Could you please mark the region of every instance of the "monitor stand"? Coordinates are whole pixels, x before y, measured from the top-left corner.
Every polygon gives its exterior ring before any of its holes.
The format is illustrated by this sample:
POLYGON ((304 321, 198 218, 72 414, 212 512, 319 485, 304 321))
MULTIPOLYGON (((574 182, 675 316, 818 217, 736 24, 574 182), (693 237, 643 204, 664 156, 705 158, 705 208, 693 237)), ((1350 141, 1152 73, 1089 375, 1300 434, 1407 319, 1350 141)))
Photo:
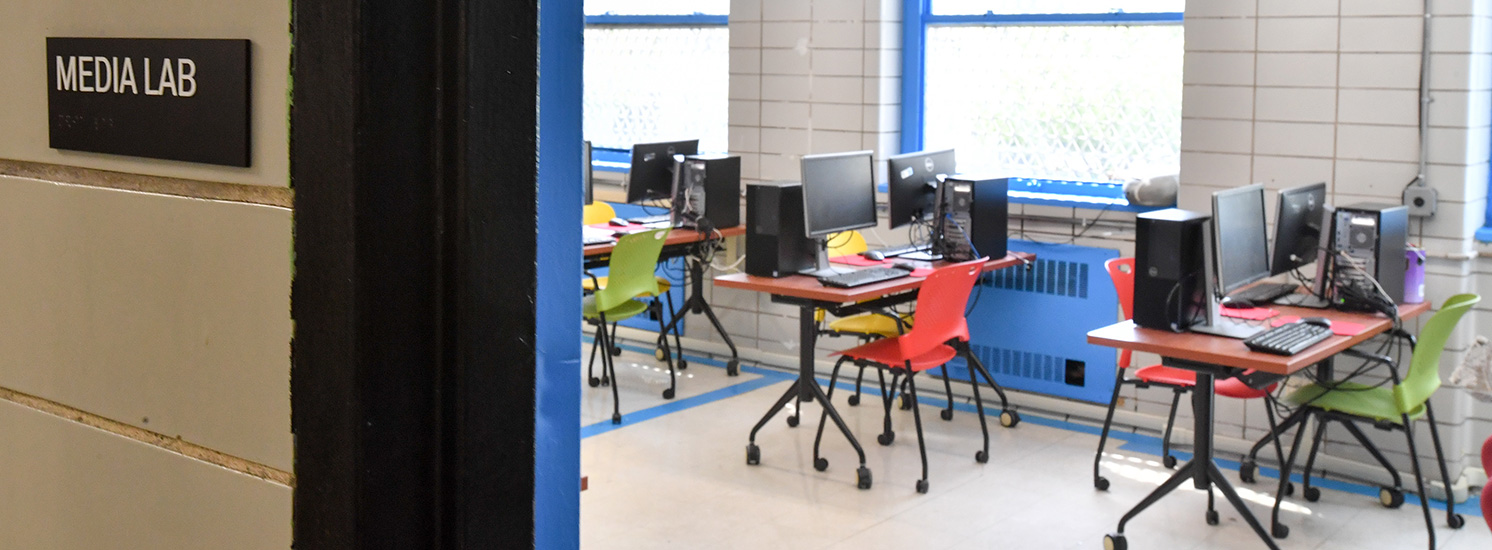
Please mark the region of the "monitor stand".
POLYGON ((1207 301, 1205 322, 1189 326, 1189 331, 1237 339, 1246 339, 1268 329, 1268 320, 1250 322, 1222 316, 1220 312, 1221 298, 1216 277, 1215 251, 1212 244, 1213 239, 1207 238, 1203 242, 1204 254, 1204 295, 1207 301))
POLYGON ((827 251, 827 240, 824 238, 813 238, 814 248, 816 252, 814 266, 798 271, 799 274, 805 275, 817 278, 838 275, 846 272, 850 270, 835 269, 828 260, 827 251))

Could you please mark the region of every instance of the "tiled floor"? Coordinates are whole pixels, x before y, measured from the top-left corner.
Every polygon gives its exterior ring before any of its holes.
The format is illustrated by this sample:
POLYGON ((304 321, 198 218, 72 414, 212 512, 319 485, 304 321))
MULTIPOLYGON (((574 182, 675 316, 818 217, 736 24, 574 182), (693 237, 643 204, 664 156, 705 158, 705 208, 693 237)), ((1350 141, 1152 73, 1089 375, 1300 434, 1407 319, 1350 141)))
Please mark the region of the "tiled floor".
MULTIPOLYGON (((1090 471, 1097 436, 1029 410, 1020 426, 1005 430, 990 416, 991 444, 988 464, 973 460, 980 443, 978 422, 971 410, 957 412, 952 422, 940 420, 931 398, 941 396, 941 384, 925 383, 923 416, 930 466, 930 493, 923 495, 913 490, 920 469, 911 411, 894 411, 898 437, 889 448, 874 443, 881 419, 878 399, 868 399, 859 407, 846 406, 842 386, 834 401, 864 446, 875 484, 869 491, 855 488, 855 453, 830 425, 823 448, 831 466, 823 473, 812 468, 812 445, 820 408, 808 404, 804 424, 790 429, 779 414, 758 435, 762 464, 746 466, 744 452, 749 430, 786 387, 786 374, 748 367, 740 377, 727 378, 719 363, 695 358, 679 383, 679 397, 669 402, 660 397, 668 378, 659 361, 630 349, 617 359, 624 425, 611 426, 611 388, 584 388, 582 466, 590 487, 582 496, 582 546, 589 549, 721 548, 870 549, 1100 548, 1122 515, 1169 475, 1148 444, 1113 445, 1103 468, 1112 485, 1108 493, 1093 490, 1090 471)), ((1289 501, 1283 515, 1291 536, 1278 542, 1281 548, 1361 549, 1425 548, 1426 536, 1416 497, 1399 510, 1384 509, 1371 497, 1327 488, 1318 502, 1289 501)), ((1204 520, 1206 494, 1188 487, 1172 494, 1133 520, 1125 530, 1131 548, 1176 549, 1256 549, 1265 547, 1219 494, 1220 526, 1208 526, 1204 520)), ((1466 514, 1467 526, 1459 531, 1446 527, 1443 510, 1435 510, 1439 548, 1492 549, 1492 534, 1478 515, 1466 514)), ((1222 466, 1261 520, 1267 522, 1274 478, 1250 486, 1237 481, 1235 464, 1222 466)))

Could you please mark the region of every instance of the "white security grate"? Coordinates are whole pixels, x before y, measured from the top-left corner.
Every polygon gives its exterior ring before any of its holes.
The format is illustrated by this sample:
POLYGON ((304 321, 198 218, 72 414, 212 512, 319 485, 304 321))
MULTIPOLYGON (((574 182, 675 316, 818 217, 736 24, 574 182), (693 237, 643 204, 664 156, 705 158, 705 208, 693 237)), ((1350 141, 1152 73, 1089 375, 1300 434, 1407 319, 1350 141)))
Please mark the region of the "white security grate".
POLYGON ((727 150, 728 30, 724 27, 606 26, 587 28, 585 32, 584 101, 584 136, 597 147, 628 149, 636 143, 700 138, 700 152, 723 152, 727 150))

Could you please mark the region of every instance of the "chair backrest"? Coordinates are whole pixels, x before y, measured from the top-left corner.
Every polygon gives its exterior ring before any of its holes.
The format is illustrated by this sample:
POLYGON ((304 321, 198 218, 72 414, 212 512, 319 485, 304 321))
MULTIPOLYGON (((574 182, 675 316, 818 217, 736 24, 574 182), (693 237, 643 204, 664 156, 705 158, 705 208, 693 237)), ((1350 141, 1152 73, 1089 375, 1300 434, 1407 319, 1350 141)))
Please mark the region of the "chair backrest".
POLYGON ((663 245, 670 230, 666 227, 654 230, 631 233, 620 238, 611 254, 609 262, 608 282, 604 288, 596 293, 597 310, 607 311, 636 296, 647 294, 656 295, 660 292, 654 273, 663 245))
MULTIPOLYGON (((1122 312, 1126 321, 1133 318, 1133 306, 1135 257, 1128 258, 1116 258, 1106 261, 1104 265, 1114 285, 1122 312)), ((1128 349, 1120 350, 1119 368, 1127 368, 1131 365, 1132 351, 1128 349)))
POLYGON ((1408 371, 1401 383, 1393 388, 1399 411, 1407 413, 1417 408, 1427 400, 1441 385, 1439 361, 1448 338, 1459 321, 1481 298, 1475 294, 1459 294, 1449 298, 1422 328, 1411 359, 1408 371))
POLYGON ((607 222, 616 216, 614 208, 610 204, 603 202, 594 202, 584 206, 582 224, 585 225, 591 225, 607 222))
POLYGON ((911 329, 897 340, 903 357, 917 357, 955 338, 965 342, 969 339, 965 311, 972 288, 988 258, 980 258, 975 260, 946 266, 936 270, 927 277, 920 288, 916 304, 916 320, 911 329))
POLYGON ((827 256, 832 257, 864 253, 868 248, 867 244, 860 232, 853 230, 830 234, 826 240, 828 247, 827 256))

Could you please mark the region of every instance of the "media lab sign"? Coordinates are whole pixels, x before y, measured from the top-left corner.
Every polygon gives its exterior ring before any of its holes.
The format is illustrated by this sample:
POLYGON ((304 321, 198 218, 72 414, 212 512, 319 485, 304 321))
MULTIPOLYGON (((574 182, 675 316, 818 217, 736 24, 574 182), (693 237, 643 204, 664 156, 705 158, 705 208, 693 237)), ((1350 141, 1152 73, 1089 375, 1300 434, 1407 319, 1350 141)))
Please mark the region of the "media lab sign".
POLYGON ((250 165, 249 132, 250 40, 179 39, 47 38, 48 105, 51 148, 245 167, 250 165))

